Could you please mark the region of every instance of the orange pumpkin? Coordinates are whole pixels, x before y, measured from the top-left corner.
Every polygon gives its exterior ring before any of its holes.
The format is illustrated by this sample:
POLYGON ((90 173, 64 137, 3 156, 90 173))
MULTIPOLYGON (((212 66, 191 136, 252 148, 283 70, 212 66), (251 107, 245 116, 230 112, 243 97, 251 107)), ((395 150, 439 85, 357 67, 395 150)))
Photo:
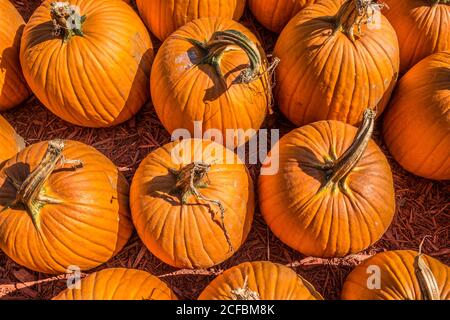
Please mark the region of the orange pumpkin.
POLYGON ((240 161, 235 153, 219 144, 208 140, 186 139, 179 142, 170 143, 153 152, 141 163, 132 182, 130 200, 133 222, 141 239, 153 254, 166 263, 179 268, 206 268, 221 263, 232 255, 245 240, 250 230, 253 218, 254 206, 253 184, 246 167, 240 161))
POLYGON ((114 268, 112 269, 105 269, 92 274, 81 280, 78 284, 78 288, 71 288, 65 290, 51 300, 177 300, 176 296, 166 284, 158 278, 146 272, 138 270, 121 268, 114 268))
POLYGON ((444 180, 450 179, 450 51, 432 55, 414 66, 401 80, 384 120, 384 136, 386 143, 395 159, 407 170, 417 175, 431 179, 444 180))
POLYGON ((378 5, 372 0, 348 0, 344 2, 340 0, 322 0, 307 7, 292 19, 282 32, 277 42, 274 55, 281 60, 277 70, 277 83, 276 96, 281 110, 291 122, 299 126, 322 120, 338 120, 354 125, 358 124, 366 107, 378 108, 378 114, 384 110, 397 81, 399 65, 399 48, 395 31, 384 16, 378 13, 378 5), (370 19, 375 19, 376 25, 368 24, 370 19))
POLYGON ((399 250, 384 252, 376 255, 366 260, 352 271, 348 277, 343 287, 342 298, 346 300, 450 300, 450 268, 432 257, 423 254, 408 250, 399 250))
POLYGON ((30 94, 26 83, 23 77, 19 59, 19 53, 20 41, 25 23, 22 17, 9 0, 0 0, 0 14, 2 18, 0 21, 0 111, 6 110, 18 105, 26 100, 30 94))
POLYGON ((230 19, 239 20, 243 13, 245 6, 246 0, 203 0, 199 1, 185 0, 137 0, 136 3, 141 16, 153 34, 161 40, 165 40, 169 35, 179 28, 191 21, 199 18, 212 17, 220 17, 230 19))
POLYGON ((392 174, 387 159, 374 141, 370 139, 373 130, 375 114, 369 108, 365 113, 363 122, 359 130, 353 126, 334 120, 316 122, 293 131, 283 137, 270 153, 271 159, 278 159, 280 170, 274 175, 260 175, 259 190, 261 211, 267 223, 276 236, 280 238, 284 243, 306 255, 321 257, 340 257, 361 251, 380 239, 391 223, 395 212, 395 198, 392 174))
POLYGON ((413 66, 424 58, 434 53, 450 50, 450 1, 446 0, 384 0, 390 9, 385 11, 385 14, 397 33, 400 46, 400 72, 405 73, 413 66))
POLYGON ((227 270, 212 281, 200 295, 199 300, 323 300, 322 296, 315 290, 313 286, 291 269, 282 265, 269 262, 263 262, 246 262, 227 270))
POLYGON ((121 1, 98 0, 94 1, 82 0, 70 0, 74 8, 68 8, 67 4, 60 6, 47 0, 36 9, 25 28, 22 40, 20 59, 25 77, 35 95, 47 108, 61 118, 73 124, 89 127, 108 127, 124 122, 133 116, 149 98, 149 77, 153 56, 153 49, 150 37, 144 25, 130 6, 121 1), (67 21, 76 23, 72 29, 65 28, 67 21))
POLYGON ((7 160, 14 156, 21 150, 25 147, 25 143, 22 137, 20 137, 7 121, 7 120, 0 116, 0 166, 7 160))
POLYGON ((263 0, 265 1, 257 0, 249 0, 249 8, 258 21, 265 27, 270 30, 277 33, 281 32, 290 19, 296 15, 300 10, 313 3, 318 0, 263 0))
POLYGON ((266 59, 257 39, 248 29, 233 20, 214 18, 205 18, 192 21, 172 34, 159 49, 151 75, 151 94, 156 111, 165 128, 171 133, 180 128, 188 129, 192 135, 199 130, 195 130, 195 121, 199 122, 203 133, 213 130, 219 130, 225 138, 227 129, 250 130, 250 134, 239 137, 236 130, 233 139, 225 139, 226 143, 243 144, 260 128, 268 111, 271 94, 266 59))
POLYGON ((0 172, 0 249, 16 262, 32 270, 52 274, 66 272, 67 268, 73 265, 77 266, 82 270, 87 270, 98 266, 111 258, 122 249, 133 231, 128 209, 128 185, 126 180, 110 160, 93 148, 78 142, 57 140, 35 144, 25 149, 6 162, 0 172))

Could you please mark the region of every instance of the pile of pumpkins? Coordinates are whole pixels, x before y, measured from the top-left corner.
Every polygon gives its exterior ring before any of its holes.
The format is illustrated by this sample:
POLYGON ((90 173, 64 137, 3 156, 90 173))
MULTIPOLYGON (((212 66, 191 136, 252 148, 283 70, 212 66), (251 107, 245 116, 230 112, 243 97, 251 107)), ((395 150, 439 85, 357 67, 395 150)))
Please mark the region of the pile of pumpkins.
MULTIPOLYGON (((279 173, 260 176, 258 186, 260 210, 272 232, 285 244, 306 255, 325 258, 342 257, 362 251, 380 239, 394 218, 395 198, 392 173, 385 155, 371 138, 377 117, 386 109, 383 127, 384 140, 393 156, 406 170, 428 179, 442 180, 450 179, 450 0, 385 0, 387 8, 373 0, 248 0, 249 9, 261 24, 280 35, 270 61, 256 35, 239 23, 247 0, 136 0, 139 15, 123 0, 71 0, 67 2, 43 1, 26 24, 9 0, 0 0, 0 112, 21 104, 33 93, 52 113, 74 125, 97 128, 114 126, 132 118, 151 97, 160 121, 170 133, 182 128, 194 133, 194 121, 201 121, 203 130, 260 129, 274 99, 281 112, 299 128, 285 135, 268 156, 279 161, 279 173), (156 55, 149 31, 163 42, 156 55)), ((124 247, 134 228, 148 249, 163 262, 178 268, 208 268, 227 260, 240 248, 250 231, 255 207, 254 185, 247 169, 232 150, 210 140, 189 139, 173 142, 150 153, 138 169, 130 186, 112 162, 94 148, 75 141, 53 140, 27 146, 12 127, 0 116, 0 249, 17 263, 37 272, 61 274, 74 265, 88 271, 108 261, 124 247), (181 161, 174 161, 173 153, 182 150, 181 161), (222 159, 235 159, 232 165, 222 159)), ((344 284, 342 299, 450 299, 450 267, 420 252, 401 250, 377 254, 356 267, 344 284), (376 265, 382 270, 379 288, 368 288, 368 267, 376 265)), ((323 299, 314 287, 288 267, 268 262, 245 262, 220 274, 202 293, 199 299, 323 299)), ((158 278, 141 270, 105 269, 82 280, 80 289, 67 289, 54 299, 177 299, 169 287, 158 278)), ((248 141, 234 138, 239 146, 248 141)))

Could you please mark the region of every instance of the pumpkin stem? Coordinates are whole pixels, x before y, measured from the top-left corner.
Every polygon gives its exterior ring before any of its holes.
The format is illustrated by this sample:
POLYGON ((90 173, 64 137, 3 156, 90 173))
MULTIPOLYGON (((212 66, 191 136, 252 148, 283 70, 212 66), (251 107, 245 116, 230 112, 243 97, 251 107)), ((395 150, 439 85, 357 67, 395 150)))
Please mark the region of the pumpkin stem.
POLYGON ((259 294, 256 292, 251 290, 248 285, 248 275, 245 276, 244 284, 242 288, 232 289, 230 293, 231 295, 232 300, 249 300, 247 301, 254 300, 261 300, 259 294))
POLYGON ((357 28, 357 35, 360 36, 362 35, 362 25, 372 23, 374 19, 375 14, 381 10, 385 5, 376 2, 376 0, 347 0, 341 7, 335 17, 337 24, 333 34, 340 30, 344 33, 350 38, 352 42, 355 42, 355 28, 357 28))
POLYGON ((70 5, 69 2, 52 2, 50 6, 50 11, 54 27, 54 35, 59 36, 64 32, 64 42, 68 41, 74 36, 84 36, 82 29, 82 26, 86 19, 86 16, 81 16, 80 11, 78 7, 74 5, 70 5))
POLYGON ((440 291, 435 277, 430 268, 427 264, 423 258, 422 249, 425 239, 430 236, 425 236, 421 242, 417 256, 415 257, 414 264, 415 273, 418 280, 423 300, 440 300, 440 291))
POLYGON ((222 203, 218 200, 209 199, 203 196, 198 189, 207 187, 209 183, 208 173, 211 167, 211 165, 200 162, 195 162, 185 166, 180 170, 169 169, 170 172, 176 176, 177 181, 175 187, 180 195, 182 204, 187 204, 189 196, 193 195, 198 199, 216 205, 220 211, 222 228, 229 247, 230 252, 234 251, 230 236, 226 228, 224 219, 225 215, 225 209, 222 203))
POLYGON ((329 168, 328 167, 327 179, 328 183, 332 182, 337 183, 341 183, 353 169, 360 160, 366 150, 374 129, 376 114, 375 110, 369 108, 365 110, 363 121, 358 131, 352 144, 340 158, 333 163, 328 164, 329 168))
POLYGON ((55 169, 63 167, 66 164, 70 164, 74 170, 75 169, 83 165, 81 161, 77 160, 66 160, 62 154, 64 147, 64 141, 59 139, 48 142, 48 148, 40 163, 31 174, 21 183, 14 178, 8 175, 14 186, 17 189, 16 198, 13 202, 5 207, 2 211, 16 206, 20 204, 25 205, 36 229, 40 229, 39 213, 41 208, 47 204, 59 204, 63 202, 61 200, 52 198, 47 196, 43 193, 43 186, 55 169))
POLYGON ((266 72, 260 72, 263 62, 261 54, 256 44, 251 41, 246 35, 239 31, 235 30, 226 30, 224 31, 218 31, 214 33, 209 41, 204 43, 194 39, 186 38, 186 40, 190 42, 195 46, 205 52, 205 56, 201 63, 204 64, 208 64, 214 67, 218 75, 223 79, 224 77, 221 71, 220 62, 222 56, 229 46, 237 46, 244 50, 248 57, 250 62, 250 66, 242 71, 238 78, 236 80, 237 83, 249 83, 260 78, 266 72))
POLYGON ((431 0, 431 2, 433 6, 441 4, 450 4, 450 0, 431 0))

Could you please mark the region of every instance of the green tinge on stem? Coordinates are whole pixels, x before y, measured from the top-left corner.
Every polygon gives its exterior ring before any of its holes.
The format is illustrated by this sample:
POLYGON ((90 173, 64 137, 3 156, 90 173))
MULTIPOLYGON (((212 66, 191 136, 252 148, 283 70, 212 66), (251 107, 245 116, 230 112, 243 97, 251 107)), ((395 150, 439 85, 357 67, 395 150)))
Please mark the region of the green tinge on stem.
POLYGON ((78 7, 67 2, 52 2, 50 5, 50 12, 54 27, 54 35, 59 37, 62 33, 64 37, 64 42, 68 42, 73 36, 84 36, 82 29, 83 24, 86 20, 86 16, 81 16, 80 11, 78 7))

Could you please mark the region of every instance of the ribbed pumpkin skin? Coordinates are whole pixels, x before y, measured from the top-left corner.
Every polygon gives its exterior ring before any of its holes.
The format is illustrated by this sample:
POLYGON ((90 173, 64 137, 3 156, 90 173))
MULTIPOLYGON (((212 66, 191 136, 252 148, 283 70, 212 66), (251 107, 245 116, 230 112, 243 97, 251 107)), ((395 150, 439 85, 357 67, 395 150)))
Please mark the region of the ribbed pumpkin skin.
POLYGON ((79 6, 81 14, 87 17, 82 29, 85 36, 74 36, 65 44, 61 36, 53 36, 53 26, 49 9, 51 1, 47 1, 37 8, 24 30, 22 41, 20 59, 25 77, 35 95, 47 108, 61 118, 73 124, 88 127, 109 127, 125 121, 132 117, 149 98, 149 77, 153 56, 153 49, 150 37, 144 25, 130 6, 121 1, 93 0, 73 0, 69 3, 79 6))
POLYGON ((450 4, 441 3, 436 5, 431 4, 434 1, 424 0, 386 0, 385 3, 389 6, 389 10, 383 11, 397 33, 400 47, 400 72, 405 73, 417 63, 426 57, 434 53, 450 50, 450 4))
POLYGON ((212 281, 200 295, 199 300, 232 300, 231 291, 235 289, 243 288, 247 277, 248 284, 248 288, 258 294, 261 300, 322 300, 322 297, 307 283, 291 269, 282 265, 269 262, 246 262, 227 270, 212 281))
POLYGON ((340 31, 331 36, 336 24, 331 18, 336 15, 342 1, 330 0, 323 0, 304 9, 290 21, 281 34, 277 42, 274 53, 281 61, 277 69, 277 81, 276 96, 281 110, 291 122, 299 126, 322 120, 339 120, 354 125, 358 124, 365 109, 377 106, 378 114, 383 111, 390 97, 398 77, 399 59, 398 41, 394 30, 386 18, 382 17, 380 29, 369 29, 365 24, 362 28, 363 35, 353 43, 347 35, 340 31))
POLYGON ((7 121, 7 120, 0 116, 0 168, 4 161, 8 160, 18 153, 21 150, 25 147, 25 143, 22 137, 19 136, 7 121))
POLYGON ((166 284, 158 278, 146 272, 134 269, 117 268, 105 269, 92 274, 80 281, 80 289, 66 289, 51 300, 177 300, 176 296, 166 284))
POLYGON ((338 121, 320 121, 295 130, 283 137, 279 143, 279 152, 271 152, 272 159, 279 157, 280 171, 275 175, 261 175, 259 182, 260 205, 262 213, 267 223, 276 236, 287 245, 304 254, 319 257, 340 257, 361 251, 380 239, 392 221, 395 210, 395 200, 392 173, 386 158, 374 141, 370 141, 367 149, 356 166, 349 174, 346 180, 346 186, 349 191, 347 196, 338 186, 321 189, 326 181, 326 173, 312 167, 333 159, 331 155, 333 150, 338 158, 349 148, 357 132, 356 128, 338 121))
MULTIPOLYGON (((352 271, 344 284, 342 295, 343 300, 422 300, 423 296, 421 292, 418 280, 415 274, 414 265, 414 260, 417 252, 406 250, 399 250, 397 251, 389 251, 378 254, 366 260, 352 271), (381 282, 381 289, 369 289, 367 285, 368 278, 373 274, 367 271, 370 266, 377 266, 380 268, 381 282)), ((427 255, 422 256, 436 279, 440 292, 441 300, 450 300, 450 268, 439 261, 427 255)))
POLYGON ((151 76, 151 92, 154 105, 159 118, 164 126, 170 133, 180 128, 188 129, 194 136, 194 121, 202 121, 203 133, 210 129, 219 129, 226 138, 226 129, 259 129, 263 122, 268 111, 268 96, 267 91, 270 87, 266 76, 248 83, 233 83, 242 71, 242 67, 249 65, 249 60, 244 51, 238 48, 225 52, 220 61, 222 74, 226 76, 226 87, 212 66, 200 63, 206 55, 183 38, 192 38, 201 41, 209 40, 214 32, 232 29, 242 32, 255 43, 260 43, 249 30, 233 20, 212 18, 206 18, 193 21, 178 30, 167 39, 159 50, 157 54, 151 76))
POLYGON ((407 170, 417 175, 432 179, 443 180, 450 179, 450 52, 445 52, 432 55, 416 65, 401 79, 384 121, 384 136, 386 143, 395 159, 407 170))
POLYGON ((265 1, 257 0, 249 0, 249 7, 252 13, 262 25, 271 31, 279 33, 289 21, 293 17, 302 9, 308 5, 313 3, 317 0, 263 0, 265 1))
POLYGON ((235 252, 245 240, 250 230, 254 211, 254 194, 252 180, 245 166, 240 163, 233 152, 216 143, 208 141, 186 139, 181 142, 174 142, 152 152, 141 164, 136 173, 131 186, 130 200, 133 222, 141 239, 152 253, 167 264, 180 268, 207 268, 222 262, 232 255, 222 225, 219 208, 214 204, 198 199, 191 195, 186 205, 181 205, 180 196, 173 193, 177 179, 167 168, 179 170, 199 159, 207 164, 218 163, 212 165, 208 174, 209 182, 207 187, 197 189, 206 198, 221 201, 225 209, 224 222, 235 252), (175 164, 171 156, 172 149, 179 147, 181 143, 184 150, 190 150, 190 156, 187 152, 182 164, 175 164), (234 160, 236 164, 221 164, 226 156, 234 160), (215 147, 217 156, 211 155, 207 148, 215 147))
POLYGON ((0 21, 0 111, 4 111, 18 105, 27 99, 30 93, 23 77, 19 60, 20 40, 25 23, 22 17, 9 0, 0 0, 0 14, 2 18, 0 21))
POLYGON ((137 0, 136 3, 142 18, 149 28, 152 33, 158 38, 163 41, 172 33, 179 28, 191 21, 199 18, 214 17, 220 17, 230 19, 239 20, 244 11, 246 0, 137 0))
MULTIPOLYGON (((66 141, 63 154, 66 159, 83 161, 83 167, 75 170, 57 170, 52 173, 43 188, 45 195, 61 200, 63 204, 46 204, 41 208, 39 217, 40 231, 36 229, 28 212, 20 206, 5 210, 0 216, 0 249, 17 263, 35 271, 51 274, 63 273, 71 265, 79 266, 83 270, 89 270, 107 261, 121 250, 131 235, 132 227, 128 206, 128 194, 129 188, 126 180, 110 160, 93 148, 78 142, 66 141)), ((16 156, 8 161, 0 171, 0 210, 15 200, 17 191, 10 180, 6 176, 6 172, 18 181, 23 181, 39 164, 47 149, 48 143, 42 142, 25 149, 16 156)))

